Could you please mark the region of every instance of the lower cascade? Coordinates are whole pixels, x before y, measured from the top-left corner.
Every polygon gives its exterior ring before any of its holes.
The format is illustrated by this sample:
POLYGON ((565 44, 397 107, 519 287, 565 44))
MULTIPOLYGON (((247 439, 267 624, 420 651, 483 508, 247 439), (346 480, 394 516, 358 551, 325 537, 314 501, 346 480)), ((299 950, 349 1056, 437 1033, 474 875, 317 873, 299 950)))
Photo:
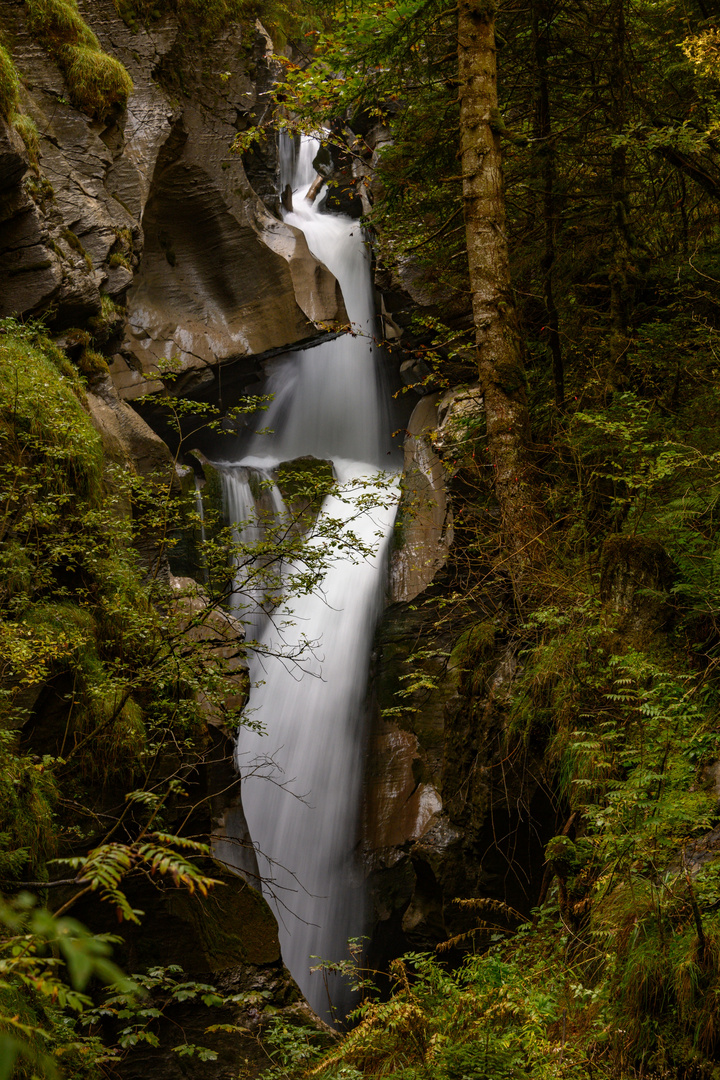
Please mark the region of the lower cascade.
POLYGON ((272 472, 282 463, 309 456, 331 462, 341 493, 326 496, 321 511, 358 538, 359 553, 331 558, 319 589, 285 601, 270 615, 263 609, 262 597, 240 614, 259 647, 251 662, 250 718, 264 730, 243 729, 237 747, 237 764, 243 779, 243 803, 249 831, 257 850, 263 891, 278 919, 283 958, 312 1007, 324 1017, 342 1016, 351 1007, 352 995, 342 978, 311 970, 320 960, 333 963, 347 958, 347 939, 363 935, 364 891, 355 856, 364 755, 363 710, 371 642, 382 600, 385 558, 395 512, 393 497, 375 499, 375 507, 360 514, 351 496, 353 488, 361 492, 392 461, 388 419, 377 349, 373 342, 370 264, 361 226, 348 217, 326 213, 305 198, 314 174, 311 163, 319 145, 314 139, 303 139, 293 167, 293 209, 284 219, 304 232, 311 251, 339 280, 353 332, 277 360, 263 391, 272 401, 261 419, 264 432, 255 433, 238 461, 217 463, 223 479, 226 512, 244 540, 259 536, 263 518, 287 512, 272 472), (281 657, 302 650, 299 663, 281 657))

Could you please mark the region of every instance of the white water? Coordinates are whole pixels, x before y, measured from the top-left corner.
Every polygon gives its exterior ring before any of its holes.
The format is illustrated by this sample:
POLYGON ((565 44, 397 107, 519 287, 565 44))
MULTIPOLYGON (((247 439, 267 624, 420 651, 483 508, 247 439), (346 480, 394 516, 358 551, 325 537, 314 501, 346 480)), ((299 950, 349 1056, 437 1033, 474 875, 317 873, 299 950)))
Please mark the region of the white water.
MULTIPOLYGON (((237 763, 243 777, 242 798, 250 833, 257 848, 264 893, 278 917, 283 958, 312 1006, 329 1017, 329 995, 338 1014, 346 1012, 351 999, 345 982, 310 972, 313 956, 330 962, 347 959, 347 939, 363 934, 363 889, 355 858, 361 783, 364 763, 362 715, 371 642, 382 599, 385 554, 395 512, 393 505, 358 516, 354 505, 329 495, 322 511, 350 527, 363 544, 373 544, 377 552, 370 558, 342 558, 330 563, 319 591, 289 601, 270 617, 256 594, 240 601, 256 605, 248 620, 248 638, 257 637, 263 653, 285 653, 304 637, 318 643, 300 666, 262 654, 252 660, 251 716, 265 725, 266 735, 244 730, 238 742, 237 763)), ((311 164, 317 145, 307 139, 301 147, 292 181, 294 209, 285 220, 304 232, 311 250, 339 279, 354 333, 281 359, 269 378, 264 392, 275 396, 261 423, 274 433, 255 435, 241 462, 223 467, 226 505, 243 541, 260 536, 264 517, 280 512, 282 500, 276 488, 262 495, 260 512, 251 490, 277 464, 306 454, 332 460, 338 481, 350 485, 390 467, 389 435, 376 350, 372 340, 372 298, 369 261, 360 225, 349 218, 325 214, 303 198, 314 176, 311 164)), ((239 588, 247 582, 239 573, 239 588)))
MULTIPOLYGON (((196 474, 194 478, 196 512, 198 516, 200 525, 201 552, 205 552, 206 537, 204 508, 202 498, 202 492, 200 482, 196 474)), ((207 583, 208 578, 207 567, 203 565, 202 573, 204 582, 207 583)))

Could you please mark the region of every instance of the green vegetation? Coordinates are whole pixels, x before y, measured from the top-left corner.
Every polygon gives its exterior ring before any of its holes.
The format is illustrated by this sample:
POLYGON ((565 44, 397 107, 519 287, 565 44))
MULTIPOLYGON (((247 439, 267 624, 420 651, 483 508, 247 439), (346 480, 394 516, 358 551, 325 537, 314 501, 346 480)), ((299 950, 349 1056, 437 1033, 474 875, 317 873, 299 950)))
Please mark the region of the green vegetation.
POLYGON ((7 120, 11 120, 19 105, 19 81, 17 73, 11 58, 5 48, 0 44, 0 114, 7 120))
MULTIPOLYGON (((547 527, 541 553, 520 585, 510 577, 486 422, 475 411, 456 417, 439 442, 453 501, 454 548, 433 596, 436 640, 421 640, 386 714, 444 756, 440 781, 449 824, 463 833, 467 857, 483 861, 490 831, 514 876, 530 882, 523 897, 465 897, 458 926, 433 956, 412 953, 391 968, 391 986, 357 971, 361 998, 354 1029, 330 1052, 279 1019, 270 1024, 271 1078, 492 1080, 650 1077, 717 1080, 720 1045, 720 819, 717 777, 720 758, 720 469, 718 35, 713 5, 587 0, 563 6, 536 0, 499 13, 500 104, 489 124, 504 148, 513 291, 526 352, 526 380, 511 365, 494 370, 494 384, 527 406, 534 434, 526 444, 547 527), (515 842, 522 829, 543 838, 537 867, 527 868, 515 842), (428 732, 423 709, 439 687, 446 730, 428 732), (532 794, 543 794, 546 818, 534 817, 532 794), (510 838, 495 834, 495 811, 510 838)), ((285 468, 279 480, 295 507, 295 521, 269 524, 255 545, 243 545, 210 513, 201 564, 207 587, 179 602, 161 582, 165 557, 196 522, 167 475, 145 481, 109 466, 84 406, 85 385, 106 372, 106 348, 123 314, 106 296, 99 316, 71 335, 75 365, 36 326, 5 322, 0 332, 0 664, 0 877, 13 900, 0 915, 7 932, 0 942, 1 1025, 21 1025, 8 1046, 37 1071, 51 1072, 41 1053, 79 1053, 72 1009, 89 1023, 92 1062, 121 1051, 100 1045, 97 1008, 128 1022, 127 1041, 156 1039, 158 1017, 134 1013, 125 989, 74 1005, 88 981, 53 964, 64 940, 92 954, 84 970, 112 985, 118 973, 103 967, 106 943, 23 898, 22 885, 65 875, 135 921, 124 880, 160 869, 189 890, 210 888, 204 847, 172 830, 189 810, 188 778, 197 762, 209 706, 229 727, 240 715, 226 704, 228 667, 187 633, 207 630, 229 601, 238 567, 248 594, 276 602, 288 564, 293 590, 316 588, 329 558, 344 556, 354 539, 314 516, 317 502, 334 484, 323 462, 285 468), (31 938, 20 977, 11 969, 18 933, 31 938), (150 538, 153 554, 141 565, 132 546, 150 538), (51 732, 35 737, 39 713, 51 732)), ((336 151, 373 170, 373 222, 379 268, 425 301, 403 321, 398 358, 414 360, 424 390, 452 389, 477 378, 459 143, 457 8, 426 0, 263 9, 243 0, 116 0, 119 13, 135 28, 173 11, 181 23, 181 43, 209 44, 230 20, 269 19, 288 33, 310 34, 315 54, 280 58, 288 77, 276 91, 283 127, 331 131, 336 151)), ((102 117, 126 99, 129 86, 69 1, 28 0, 32 26, 62 66, 74 102, 102 117)), ((17 113, 18 75, 0 50, 0 108, 8 118, 17 113)), ((119 229, 109 264, 129 267, 133 237, 119 229)), ((173 422, 203 409, 167 398, 173 422)), ((175 972, 145 974, 174 995, 175 972)), ((236 144, 240 152, 264 133, 250 130, 236 144)), ((490 18, 489 5, 475 5, 475 18, 490 18)), ((396 530, 402 544, 411 507, 396 530)))
POLYGON ((114 0, 117 11, 127 24, 135 30, 141 25, 149 23, 170 11, 177 16, 185 34, 204 43, 211 41, 228 23, 250 17, 254 12, 253 4, 245 0, 210 0, 206 3, 201 0, 114 0))
POLYGON ((78 11, 76 0, 26 0, 30 27, 57 63, 65 79, 71 101, 80 109, 101 120, 109 120, 118 109, 124 107, 132 90, 132 80, 121 63, 103 52, 96 36, 84 21, 78 11))
MULTIPOLYGON (((480 418, 462 417, 439 441, 453 497, 454 549, 427 606, 439 614, 430 640, 420 640, 389 716, 423 740, 423 710, 437 710, 446 681, 453 679, 461 703, 445 708, 443 800, 450 824, 462 831, 469 853, 501 848, 509 879, 530 880, 520 849, 528 832, 543 833, 544 858, 517 911, 483 895, 475 898, 476 929, 454 933, 451 946, 468 950, 465 962, 448 971, 452 950, 398 961, 386 1000, 361 980, 365 1001, 338 1050, 323 1054, 277 1025, 272 1076, 440 1078, 672 1076, 705 1080, 718 1076, 720 965, 718 762, 720 758, 719 603, 720 520, 718 225, 717 10, 704 4, 597 2, 558 5, 535 0, 498 13, 499 108, 489 125, 503 146, 513 291, 526 350, 526 380, 510 368, 480 373, 482 388, 524 403, 533 431, 526 445, 546 531, 530 575, 508 580, 509 538, 501 532, 496 460, 488 451, 488 428, 480 418), (441 674, 428 672, 427 655, 450 638, 441 674), (546 818, 533 818, 532 794, 546 796, 546 818)), ((456 8, 430 0, 349 5, 315 27, 313 58, 285 59, 287 79, 276 93, 289 129, 319 132, 347 159, 374 165, 372 227, 380 269, 423 299, 421 312, 403 313, 400 359, 413 359, 425 389, 444 390, 477 379, 476 327, 469 309, 465 192, 458 162, 461 129, 456 8)), ((464 5, 487 20, 486 5, 464 5)), ((243 133, 242 152, 259 133, 243 133)))
POLYGON ((255 20, 259 19, 272 36, 276 48, 281 50, 290 40, 299 40, 327 14, 327 6, 315 0, 299 5, 289 3, 285 0, 114 0, 116 11, 134 32, 142 26, 147 26, 169 13, 175 15, 180 25, 182 47, 191 42, 199 43, 202 47, 210 45, 228 25, 239 23, 248 29, 247 49, 251 50, 256 35, 255 20))
POLYGON ((11 57, 5 48, 0 43, 0 115, 13 124, 26 145, 31 164, 36 167, 38 163, 38 131, 35 122, 20 110, 20 82, 18 74, 11 57))
MULTIPOLYGON (((178 592, 167 581, 167 561, 188 531, 200 533, 193 501, 180 493, 170 459, 142 480, 128 463, 109 462, 87 408, 86 384, 108 371, 100 343, 119 319, 117 305, 107 298, 93 327, 65 332, 74 364, 37 323, 0 322, 0 889, 0 1075, 99 1078, 107 1062, 120 1062, 136 1045, 159 1046, 164 1011, 194 1000, 203 1008, 224 1009, 222 1031, 245 1002, 245 994, 219 995, 212 986, 183 979, 179 969, 141 971, 130 984, 108 960, 111 946, 125 944, 107 929, 140 923, 137 892, 177 888, 205 897, 218 883, 206 838, 209 818, 205 777, 209 719, 231 732, 241 721, 248 680, 238 651, 256 643, 239 641, 237 623, 223 614, 233 593, 244 587, 253 598, 260 588, 277 600, 285 587, 308 592, 322 580, 328 558, 367 553, 341 522, 311 519, 306 507, 334 482, 322 462, 316 482, 301 470, 294 493, 302 505, 293 519, 269 523, 255 543, 241 543, 208 507, 204 522, 210 539, 200 557, 208 585, 178 592), (80 906, 90 930, 66 915, 80 906), (293 564, 290 583, 279 567, 293 564), (245 567, 243 586, 236 585, 240 567, 245 567)), ((209 1046, 191 1044, 173 1033, 171 1050, 209 1062, 217 1055, 209 1046)), ((168 397, 168 408, 175 421, 199 407, 168 397)), ((370 506, 386 496, 368 491, 346 495, 370 506)), ((273 924, 258 897, 258 917, 270 934, 273 924)), ((253 412, 264 403, 251 398, 237 409, 253 412)), ((210 408, 204 422, 217 423, 210 408)))

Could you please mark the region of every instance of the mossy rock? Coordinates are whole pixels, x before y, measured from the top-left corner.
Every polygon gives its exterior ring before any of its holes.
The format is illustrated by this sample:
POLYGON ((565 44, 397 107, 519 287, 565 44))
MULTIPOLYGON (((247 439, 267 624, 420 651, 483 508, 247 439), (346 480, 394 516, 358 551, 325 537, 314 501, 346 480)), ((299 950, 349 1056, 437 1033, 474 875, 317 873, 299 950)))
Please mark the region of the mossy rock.
POLYGON ((333 489, 336 483, 332 462, 309 455, 281 463, 276 470, 276 483, 296 524, 304 531, 312 527, 316 520, 325 498, 333 489))
POLYGON ((377 664, 374 688, 380 713, 417 737, 421 750, 428 753, 434 763, 429 774, 434 774, 441 757, 444 740, 445 713, 449 703, 458 693, 458 675, 448 662, 451 642, 445 635, 438 636, 433 629, 436 611, 432 604, 427 607, 398 603, 387 609, 376 635, 377 664))
POLYGON ((78 360, 78 367, 80 371, 88 380, 91 383, 109 374, 109 369, 107 359, 100 353, 89 348, 84 348, 78 360))
POLYGON ((600 597, 610 610, 622 617, 618 630, 636 634, 645 639, 667 624, 672 614, 672 609, 669 603, 669 594, 677 569, 659 541, 643 536, 612 535, 603 542, 600 558, 600 597))
POLYGON ((487 677, 492 673, 496 641, 496 630, 494 622, 488 619, 480 622, 467 629, 458 639, 453 648, 450 658, 450 667, 459 675, 460 689, 475 696, 482 693, 487 677))
POLYGON ((79 14, 76 0, 26 0, 30 29, 55 60, 65 79, 70 99, 76 107, 103 121, 108 120, 116 109, 124 107, 133 88, 132 80, 123 65, 113 57, 103 52, 97 37, 79 14))
POLYGON ((268 905, 260 893, 241 878, 229 872, 217 862, 209 868, 211 875, 221 881, 206 898, 190 894, 185 890, 168 890, 161 903, 163 928, 157 930, 164 938, 163 955, 175 954, 175 961, 182 964, 188 971, 217 973, 240 964, 258 966, 277 963, 280 959, 280 948, 276 921, 268 905))

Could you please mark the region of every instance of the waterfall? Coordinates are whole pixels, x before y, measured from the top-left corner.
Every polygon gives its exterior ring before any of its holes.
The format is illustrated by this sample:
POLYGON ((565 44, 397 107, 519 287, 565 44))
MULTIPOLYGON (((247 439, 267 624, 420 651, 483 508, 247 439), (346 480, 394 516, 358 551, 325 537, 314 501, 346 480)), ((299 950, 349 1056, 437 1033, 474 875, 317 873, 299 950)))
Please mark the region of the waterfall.
MULTIPOLYGON (((199 519, 200 529, 201 552, 205 553, 206 537, 204 507, 202 497, 202 490, 200 481, 196 473, 194 477, 195 495, 196 513, 199 519)), ((208 579, 208 574, 203 555, 202 562, 202 572, 203 580, 207 585, 208 579)))
MULTIPOLYGON (((347 959, 347 940, 364 932, 363 884, 355 859, 363 766, 363 707, 372 636, 382 601, 385 555, 395 508, 377 508, 358 517, 356 507, 334 494, 326 498, 321 511, 351 527, 363 544, 375 545, 375 556, 331 561, 320 587, 313 594, 289 599, 273 617, 262 609, 262 597, 255 596, 255 613, 242 615, 261 648, 251 662, 250 718, 263 724, 266 734, 243 729, 238 742, 237 761, 243 780, 243 803, 249 830, 257 849, 264 894, 278 917, 283 958, 309 1001, 319 1014, 329 1017, 328 985, 335 1015, 345 1013, 352 1002, 345 981, 309 972, 315 956, 331 962, 347 959), (300 667, 272 656, 295 641, 306 637, 318 643, 300 667)), ((331 460, 339 483, 351 486, 389 466, 390 441, 377 349, 373 343, 372 291, 369 259, 361 226, 350 218, 323 213, 303 198, 314 176, 311 163, 319 144, 306 138, 294 155, 285 144, 282 157, 285 168, 293 167, 293 209, 284 220, 303 231, 312 253, 334 273, 341 285, 353 332, 275 361, 264 390, 273 399, 261 422, 272 434, 255 433, 240 462, 220 464, 228 514, 237 525, 239 539, 256 538, 266 516, 283 510, 281 495, 272 485, 272 469, 281 462, 307 455, 331 460), (264 477, 262 500, 252 493, 264 477)))

